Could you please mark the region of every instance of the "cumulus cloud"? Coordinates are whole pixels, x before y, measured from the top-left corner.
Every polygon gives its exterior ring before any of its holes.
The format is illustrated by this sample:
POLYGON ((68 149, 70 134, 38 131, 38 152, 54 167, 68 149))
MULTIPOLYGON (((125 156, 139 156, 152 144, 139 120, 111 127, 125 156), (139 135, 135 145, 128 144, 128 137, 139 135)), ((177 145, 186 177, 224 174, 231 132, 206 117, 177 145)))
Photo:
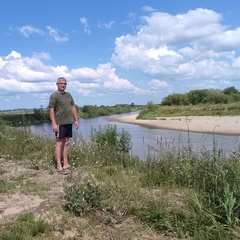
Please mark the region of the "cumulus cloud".
MULTIPOLYGON (((47 73, 52 76, 54 72, 52 68, 48 66, 45 66, 39 59, 35 58, 31 58, 27 57, 23 58, 20 53, 16 52, 17 51, 12 51, 11 53, 4 58, 0 58, 0 77, 4 78, 5 79, 4 83, 8 83, 6 82, 12 83, 12 80, 16 80, 20 83, 21 82, 33 82, 38 81, 40 80, 45 81, 45 73, 47 73)), ((19 92, 21 92, 24 87, 23 88, 19 88, 19 92)), ((11 91, 11 88, 7 89, 11 91)), ((0 89, 3 87, 5 86, 1 86, 0 89)), ((14 87, 13 89, 18 89, 14 87)), ((29 85, 24 85, 27 86, 31 86, 29 85)))
POLYGON ((108 89, 115 91, 122 90, 134 91, 135 92, 140 91, 140 89, 139 88, 134 86, 131 82, 126 79, 118 77, 115 72, 116 70, 117 69, 113 68, 111 64, 107 63, 108 64, 100 64, 97 70, 98 73, 104 80, 103 86, 108 89))
POLYGON ((43 91, 49 90, 49 88, 47 85, 40 82, 37 83, 37 84, 29 82, 21 82, 16 79, 8 78, 10 79, 2 78, 0 76, 1 85, 2 85, 0 89, 11 92, 19 92, 23 93, 34 92, 39 92, 40 90, 43 91))
POLYGON ((153 89, 158 90, 158 89, 161 90, 171 88, 171 84, 170 86, 167 82, 156 79, 151 79, 153 80, 149 81, 148 85, 153 89))
POLYGON ((50 60, 51 58, 50 54, 49 53, 41 52, 34 52, 33 55, 33 57, 39 59, 50 60))
POLYGON ((142 24, 139 28, 138 32, 134 35, 128 34, 120 36, 115 40, 115 51, 112 57, 112 61, 116 64, 128 69, 137 69, 154 78, 163 78, 167 80, 195 79, 200 80, 212 79, 233 78, 237 74, 239 78, 239 72, 234 71, 234 67, 238 66, 239 62, 236 50, 240 48, 240 28, 230 29, 221 23, 223 19, 222 15, 213 11, 208 9, 200 8, 183 13, 174 15, 162 12, 154 12, 147 16, 142 17, 142 24))
MULTIPOLYGON (((74 92, 82 93, 84 95, 88 95, 94 92, 95 89, 103 89, 113 91, 128 91, 137 92, 141 90, 126 79, 117 77, 116 70, 110 63, 101 64, 95 69, 86 67, 70 69, 66 66, 55 66, 44 65, 40 58, 34 54, 32 57, 22 57, 20 53, 13 51, 10 54, 4 57, 0 58, 0 80, 1 82, 0 89, 11 92, 31 92, 40 93, 53 91, 56 87, 55 83, 57 78, 60 76, 65 76, 71 83, 68 88, 74 92)), ((40 96, 39 94, 34 96, 40 96)))

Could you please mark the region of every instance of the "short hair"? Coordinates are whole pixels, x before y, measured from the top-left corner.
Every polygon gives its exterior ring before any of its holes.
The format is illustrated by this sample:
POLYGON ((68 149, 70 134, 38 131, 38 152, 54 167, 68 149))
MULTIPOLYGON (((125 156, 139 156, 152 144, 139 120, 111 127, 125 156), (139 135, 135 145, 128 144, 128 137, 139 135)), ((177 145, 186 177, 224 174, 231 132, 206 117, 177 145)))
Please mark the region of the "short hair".
POLYGON ((62 77, 60 77, 57 79, 57 83, 59 83, 59 81, 64 80, 66 82, 67 82, 66 78, 62 77))

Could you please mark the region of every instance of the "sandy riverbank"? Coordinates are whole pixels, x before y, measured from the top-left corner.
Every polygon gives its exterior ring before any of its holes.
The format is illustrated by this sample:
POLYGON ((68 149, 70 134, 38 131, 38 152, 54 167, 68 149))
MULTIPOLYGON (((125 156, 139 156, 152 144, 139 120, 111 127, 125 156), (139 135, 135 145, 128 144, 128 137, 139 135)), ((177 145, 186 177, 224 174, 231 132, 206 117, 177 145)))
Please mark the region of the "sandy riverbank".
POLYGON ((119 122, 140 125, 145 127, 161 129, 165 129, 183 131, 197 132, 204 133, 210 133, 228 135, 240 135, 240 116, 191 116, 185 117, 187 116, 174 117, 158 118, 158 120, 137 120, 137 114, 133 114, 135 115, 123 116, 115 118, 111 118, 108 120, 114 122, 119 122))

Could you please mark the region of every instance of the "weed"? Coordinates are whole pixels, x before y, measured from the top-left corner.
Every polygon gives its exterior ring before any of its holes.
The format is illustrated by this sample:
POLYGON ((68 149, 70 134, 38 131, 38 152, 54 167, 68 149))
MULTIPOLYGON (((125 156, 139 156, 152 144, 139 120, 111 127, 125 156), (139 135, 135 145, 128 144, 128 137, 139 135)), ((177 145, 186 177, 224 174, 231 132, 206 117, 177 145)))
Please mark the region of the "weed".
POLYGON ((14 184, 6 180, 2 179, 0 179, 0 193, 6 193, 14 189, 15 189, 15 188, 14 184))
POLYGON ((64 198, 66 203, 65 204, 65 209, 73 213, 78 216, 84 216, 85 214, 90 212, 91 210, 100 208, 101 204, 101 196, 102 192, 100 187, 95 183, 91 180, 87 178, 86 178, 81 181, 80 181, 73 180, 70 184, 65 187, 64 191, 65 193, 64 198))
POLYGON ((32 238, 43 234, 52 231, 52 229, 50 225, 41 220, 36 220, 33 213, 31 212, 26 212, 22 214, 13 222, 10 222, 1 227, 1 240, 9 240, 16 239, 21 240, 32 239, 32 238))

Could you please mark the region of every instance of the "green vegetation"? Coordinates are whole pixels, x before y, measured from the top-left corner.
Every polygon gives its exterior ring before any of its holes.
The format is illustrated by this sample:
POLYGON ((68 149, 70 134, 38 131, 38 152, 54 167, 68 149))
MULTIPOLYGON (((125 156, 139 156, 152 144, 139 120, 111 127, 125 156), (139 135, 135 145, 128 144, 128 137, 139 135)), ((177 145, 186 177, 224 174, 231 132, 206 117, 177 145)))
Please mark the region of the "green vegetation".
POLYGON ((229 116, 240 115, 240 92, 233 87, 230 87, 223 90, 211 90, 206 89, 200 90, 193 90, 185 94, 178 94, 174 93, 164 98, 160 104, 155 104, 149 101, 147 104, 138 116, 138 119, 148 119, 152 120, 160 117, 179 116, 229 116))
MULTIPOLYGON (((119 132, 112 124, 91 131, 89 139, 84 139, 80 137, 79 141, 71 144, 69 158, 74 169, 65 179, 63 187, 64 194, 63 198, 58 198, 58 207, 54 206, 55 200, 48 199, 52 214, 57 216, 52 222, 50 218, 43 220, 38 220, 34 212, 21 215, 18 219, 0 224, 1 239, 66 239, 65 230, 71 231, 72 235, 71 239, 208 239, 228 240, 240 238, 240 223, 239 219, 240 205, 240 148, 228 157, 222 155, 221 149, 215 144, 211 152, 194 153, 191 149, 191 138, 187 149, 180 149, 159 143, 158 154, 150 157, 144 162, 127 152, 131 147, 131 136, 125 131, 119 132), (88 238, 83 238, 83 232, 87 234, 88 238), (61 230, 62 235, 58 235, 61 230)), ((35 171, 49 171, 47 175, 56 174, 51 164, 54 145, 54 141, 38 138, 33 138, 26 129, 13 129, 1 125, 0 145, 0 155, 7 159, 17 159, 19 166, 24 164, 35 171)), ((0 183, 1 194, 7 193, 9 197, 14 188, 16 192, 30 182, 25 180, 33 177, 18 174, 14 179, 3 179, 0 183)), ((8 168, 0 168, 1 177, 7 176, 8 168)), ((38 190, 45 192, 49 191, 49 187, 38 190)), ((21 191, 25 196, 30 193, 26 191, 21 191)))
MULTIPOLYGON (((8 111, 4 111, 0 112, 0 125, 4 124, 16 127, 23 126, 27 126, 33 124, 37 124, 41 123, 50 122, 50 119, 48 110, 41 107, 40 109, 27 110, 27 109, 22 110, 8 111)), ((144 107, 141 105, 134 105, 134 103, 133 103, 129 105, 127 104, 120 104, 113 106, 99 106, 85 105, 82 107, 78 107, 77 105, 78 114, 80 118, 89 118, 102 116, 106 116, 114 114, 128 113, 142 109, 144 107)))
POLYGON ((18 126, 26 126, 26 125, 42 123, 50 121, 50 118, 47 110, 42 108, 41 109, 37 109, 20 111, 4 111, 0 113, 0 125, 2 124, 6 124, 8 125, 17 127, 18 126))
POLYGON ((50 225, 40 220, 36 220, 33 213, 31 212, 25 212, 18 217, 14 223, 6 223, 1 229, 1 234, 0 239, 3 240, 15 240, 13 239, 21 240, 32 239, 36 238, 40 235, 43 235, 48 233, 52 230, 50 225))
POLYGON ((85 105, 82 107, 78 107, 79 116, 82 118, 89 118, 102 116, 106 116, 115 114, 128 113, 142 109, 144 107, 141 105, 134 105, 133 103, 129 105, 127 104, 120 104, 113 106, 103 106, 103 105, 99 107, 95 105, 96 106, 90 105, 85 105))
POLYGON ((176 106, 187 105, 208 104, 224 104, 228 103, 239 102, 240 100, 240 92, 234 87, 230 87, 223 90, 213 89, 211 89, 193 90, 185 94, 176 94, 176 93, 169 95, 162 100, 161 105, 166 106, 171 106, 175 105, 176 106))

